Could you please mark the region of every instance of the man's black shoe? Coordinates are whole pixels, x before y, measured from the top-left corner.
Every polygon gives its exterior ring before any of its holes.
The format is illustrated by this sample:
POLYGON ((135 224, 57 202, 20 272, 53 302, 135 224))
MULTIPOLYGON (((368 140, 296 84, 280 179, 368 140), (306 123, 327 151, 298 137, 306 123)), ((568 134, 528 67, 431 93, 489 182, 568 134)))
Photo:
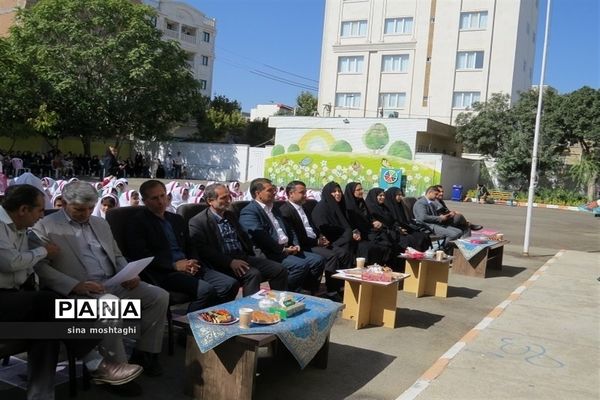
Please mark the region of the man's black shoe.
POLYGON ((474 224, 470 224, 470 229, 473 231, 477 231, 483 229, 483 226, 481 225, 474 224))
POLYGON ((159 359, 159 354, 140 351, 135 348, 132 355, 130 358, 129 362, 140 365, 144 368, 144 372, 147 376, 154 377, 159 376, 163 374, 163 370, 160 364, 159 359))

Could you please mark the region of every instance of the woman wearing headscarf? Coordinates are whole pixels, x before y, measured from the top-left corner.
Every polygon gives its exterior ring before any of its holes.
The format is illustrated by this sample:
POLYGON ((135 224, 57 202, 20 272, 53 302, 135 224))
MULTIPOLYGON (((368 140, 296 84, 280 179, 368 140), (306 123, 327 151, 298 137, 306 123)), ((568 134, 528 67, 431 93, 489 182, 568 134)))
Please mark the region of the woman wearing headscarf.
POLYGON ((363 242, 369 243, 359 246, 358 256, 367 258, 367 265, 374 263, 382 265, 389 264, 393 246, 393 240, 388 234, 384 227, 382 222, 372 217, 363 198, 363 191, 361 183, 357 182, 351 182, 346 185, 344 196, 349 220, 352 228, 359 231, 363 242))
POLYGON ((314 223, 320 232, 333 246, 342 248, 347 251, 354 252, 354 242, 360 239, 359 235, 353 234, 347 215, 342 189, 336 182, 329 182, 323 187, 321 200, 316 205, 311 215, 314 223))
POLYGON ((407 245, 420 251, 425 251, 430 248, 432 244, 430 238, 429 234, 417 230, 412 227, 409 219, 404 208, 404 204, 403 199, 404 195, 401 189, 397 187, 390 187, 385 192, 385 197, 384 204, 389 211, 395 223, 395 229, 400 231, 401 233, 406 232, 406 236, 409 241, 407 245))

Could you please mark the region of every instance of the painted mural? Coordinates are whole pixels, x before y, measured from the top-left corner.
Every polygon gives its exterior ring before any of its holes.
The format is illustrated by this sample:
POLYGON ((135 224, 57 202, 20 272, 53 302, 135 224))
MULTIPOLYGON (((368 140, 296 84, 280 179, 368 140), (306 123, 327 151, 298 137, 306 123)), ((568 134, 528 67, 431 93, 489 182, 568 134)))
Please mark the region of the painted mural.
POLYGON ((413 161, 416 132, 400 134, 394 132, 390 133, 386 124, 377 122, 364 129, 285 129, 282 133, 278 130, 276 145, 272 148, 271 157, 265 160, 265 176, 271 178, 275 184, 282 186, 295 179, 303 180, 310 188, 319 189, 329 181, 336 181, 343 187, 350 181, 359 181, 366 188, 395 186, 404 187, 407 196, 421 195, 428 186, 439 183, 440 173, 434 166, 413 161))

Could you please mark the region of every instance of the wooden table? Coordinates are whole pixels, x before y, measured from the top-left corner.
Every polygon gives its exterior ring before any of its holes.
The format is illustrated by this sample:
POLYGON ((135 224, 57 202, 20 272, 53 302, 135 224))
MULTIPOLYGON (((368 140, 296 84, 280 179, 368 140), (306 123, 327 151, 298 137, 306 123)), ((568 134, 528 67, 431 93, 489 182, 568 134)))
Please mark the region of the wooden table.
MULTIPOLYGON (((184 393, 196 399, 217 400, 249 400, 253 398, 255 383, 255 378, 257 374, 258 354, 260 348, 271 347, 271 354, 276 355, 279 341, 275 334, 264 334, 238 335, 224 342, 206 353, 201 352, 194 337, 189 329, 189 323, 186 316, 174 317, 174 323, 187 329, 187 338, 185 363, 186 369, 184 383, 184 393)), ((322 369, 327 368, 329 345, 329 335, 327 340, 309 364, 322 369)), ((278 354, 288 354, 286 351, 278 354)))
POLYGON ((344 295, 343 300, 345 307, 342 313, 342 318, 355 321, 355 329, 360 329, 368 325, 384 326, 390 328, 395 328, 397 302, 398 282, 407 277, 396 279, 391 282, 376 282, 363 280, 359 278, 346 275, 342 273, 338 273, 331 276, 345 281, 344 295))
POLYGON ((503 254, 504 245, 510 242, 508 241, 500 241, 493 245, 483 248, 475 255, 470 259, 468 261, 457 247, 454 251, 454 260, 452 264, 452 269, 453 273, 475 277, 485 278, 487 273, 487 268, 502 270, 503 254))
POLYGON ((415 293, 417 298, 426 295, 430 295, 440 297, 447 297, 447 293, 449 269, 449 264, 453 257, 448 257, 441 261, 437 261, 434 259, 414 259, 405 257, 401 257, 407 261, 406 266, 406 273, 411 274, 404 282, 403 290, 410 293, 415 293))

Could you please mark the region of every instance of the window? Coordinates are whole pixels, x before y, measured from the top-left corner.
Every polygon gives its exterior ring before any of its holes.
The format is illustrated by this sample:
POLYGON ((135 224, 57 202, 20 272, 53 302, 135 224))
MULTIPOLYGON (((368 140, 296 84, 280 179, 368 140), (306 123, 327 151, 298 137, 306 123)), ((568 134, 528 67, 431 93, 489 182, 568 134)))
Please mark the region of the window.
POLYGON ((209 41, 210 43, 210 33, 208 32, 203 32, 203 41, 208 43, 209 41))
POLYGON ((201 60, 202 65, 204 66, 208 66, 209 62, 209 58, 206 56, 202 55, 201 60))
POLYGON ((359 21, 346 21, 342 22, 341 29, 341 37, 362 37, 366 36, 367 26, 367 20, 361 20, 359 21))
POLYGON ((453 99, 453 108, 466 108, 471 107, 473 103, 478 102, 480 98, 480 92, 454 92, 453 99))
POLYGON ((363 69, 364 57, 362 56, 346 56, 342 57, 339 57, 338 62, 338 73, 362 73, 363 69))
POLYGON ((384 55, 382 58, 382 71, 384 72, 403 73, 408 71, 409 55, 406 54, 402 55, 384 55))
POLYGON ((352 108, 356 108, 360 107, 361 97, 361 93, 336 93, 336 107, 352 108))
POLYGON ((379 103, 379 107, 381 107, 384 109, 394 109, 403 108, 405 104, 406 97, 406 93, 380 93, 379 103))
POLYGON ((206 90, 207 86, 207 81, 205 80, 201 80, 199 81, 200 83, 200 89, 202 90, 206 90))
POLYGON ((390 18, 385 20, 384 34, 408 34, 412 33, 413 29, 413 17, 404 17, 402 18, 390 18))
POLYGON ((487 11, 482 11, 478 12, 464 12, 460 14, 460 30, 479 29, 485 29, 487 26, 487 17, 488 15, 487 11))
POLYGON ((456 69, 483 69, 483 63, 484 51, 461 51, 457 53, 456 69))

